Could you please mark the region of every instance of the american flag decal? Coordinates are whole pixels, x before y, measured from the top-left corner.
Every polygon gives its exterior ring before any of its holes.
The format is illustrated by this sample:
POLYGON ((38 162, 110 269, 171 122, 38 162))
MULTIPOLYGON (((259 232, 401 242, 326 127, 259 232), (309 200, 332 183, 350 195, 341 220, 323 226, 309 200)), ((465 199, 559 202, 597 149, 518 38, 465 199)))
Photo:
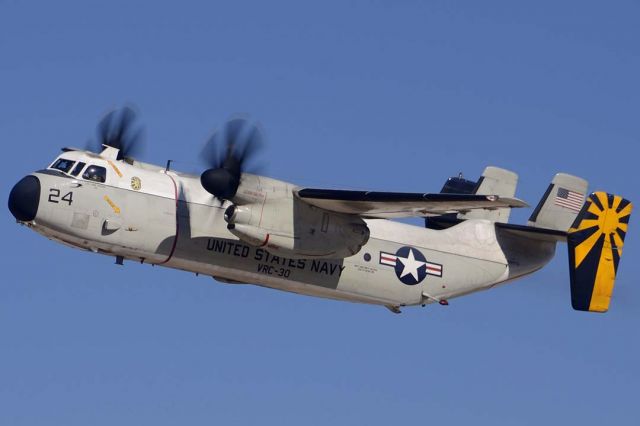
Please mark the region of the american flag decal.
POLYGON ((583 205, 585 199, 583 194, 563 188, 558 188, 554 203, 556 205, 566 208, 575 212, 579 212, 583 205))

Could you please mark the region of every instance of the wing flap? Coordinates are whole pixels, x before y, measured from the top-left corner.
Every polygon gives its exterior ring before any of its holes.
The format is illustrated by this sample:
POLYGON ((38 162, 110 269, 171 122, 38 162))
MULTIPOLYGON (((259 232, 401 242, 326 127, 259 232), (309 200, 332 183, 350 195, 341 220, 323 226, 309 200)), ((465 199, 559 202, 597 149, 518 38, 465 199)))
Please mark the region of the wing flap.
POLYGON ((294 191, 295 195, 308 204, 331 211, 349 214, 355 214, 366 217, 381 218, 421 217, 469 211, 475 209, 495 209, 509 207, 524 207, 528 205, 521 200, 514 198, 504 198, 494 195, 423 193, 405 193, 361 191, 303 188, 294 191))

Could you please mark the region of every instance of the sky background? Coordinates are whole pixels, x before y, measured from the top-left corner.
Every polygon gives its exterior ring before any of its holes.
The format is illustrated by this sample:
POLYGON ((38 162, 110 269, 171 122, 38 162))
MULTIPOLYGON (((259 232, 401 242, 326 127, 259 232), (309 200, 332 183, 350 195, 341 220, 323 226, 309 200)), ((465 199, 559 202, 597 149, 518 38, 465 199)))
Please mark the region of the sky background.
MULTIPOLYGON (((5 201, 13 184, 29 172, 46 166, 64 146, 85 146, 102 114, 112 107, 135 102, 147 131, 147 148, 141 160, 162 164, 173 158, 176 169, 202 171, 197 156, 211 131, 237 111, 262 122, 267 140, 261 159, 267 175, 309 186, 399 191, 438 192, 445 178, 461 172, 474 180, 487 164, 508 168, 521 175, 517 195, 534 206, 556 171, 585 176, 592 190, 603 189, 640 202, 637 173, 640 126, 640 3, 633 1, 502 2, 450 1, 194 2, 83 1, 27 2, 0 0, 0 139, 3 149, 0 196, 5 201)), ((0 223, 2 278, 0 282, 0 425, 333 424, 337 425, 433 422, 488 424, 634 424, 640 414, 640 288, 636 221, 632 219, 610 312, 604 315, 577 313, 570 306, 566 248, 540 273, 497 289, 453 300, 449 307, 408 308, 396 316, 383 308, 317 299, 249 286, 225 285, 203 276, 131 263, 117 268, 111 259, 60 246, 18 225, 5 206, 0 223)), ((512 222, 524 223, 532 209, 513 213, 512 222)))

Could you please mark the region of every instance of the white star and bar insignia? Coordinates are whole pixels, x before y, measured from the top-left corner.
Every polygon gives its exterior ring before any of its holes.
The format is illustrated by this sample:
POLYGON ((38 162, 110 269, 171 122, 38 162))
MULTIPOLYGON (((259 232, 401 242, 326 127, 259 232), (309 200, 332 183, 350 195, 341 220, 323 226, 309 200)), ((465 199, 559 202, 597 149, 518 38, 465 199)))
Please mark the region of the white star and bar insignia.
POLYGON ((439 264, 428 262, 422 253, 418 249, 406 246, 401 248, 394 254, 380 251, 379 263, 383 265, 394 267, 398 279, 405 284, 410 285, 414 285, 422 282, 427 275, 442 277, 443 273, 443 266, 439 264))

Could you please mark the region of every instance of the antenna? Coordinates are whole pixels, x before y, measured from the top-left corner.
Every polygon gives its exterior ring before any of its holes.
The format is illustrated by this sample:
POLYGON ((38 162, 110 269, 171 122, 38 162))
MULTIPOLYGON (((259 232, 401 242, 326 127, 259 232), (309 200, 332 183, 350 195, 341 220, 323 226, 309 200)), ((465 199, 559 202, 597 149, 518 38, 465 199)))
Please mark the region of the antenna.
POLYGON ((166 165, 165 172, 168 172, 170 170, 171 164, 173 160, 168 160, 166 165))

